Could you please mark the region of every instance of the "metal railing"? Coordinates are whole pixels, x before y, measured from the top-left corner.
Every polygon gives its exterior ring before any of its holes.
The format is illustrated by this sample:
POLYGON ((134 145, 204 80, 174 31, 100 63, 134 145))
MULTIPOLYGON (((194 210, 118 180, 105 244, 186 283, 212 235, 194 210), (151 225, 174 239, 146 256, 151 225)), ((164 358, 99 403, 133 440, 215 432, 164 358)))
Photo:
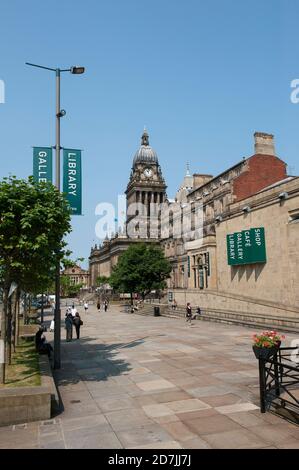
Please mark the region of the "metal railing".
POLYGON ((277 353, 268 359, 259 359, 260 402, 260 409, 262 414, 270 410, 291 421, 299 425, 299 365, 292 360, 294 355, 296 356, 297 347, 284 347, 278 349, 277 353))

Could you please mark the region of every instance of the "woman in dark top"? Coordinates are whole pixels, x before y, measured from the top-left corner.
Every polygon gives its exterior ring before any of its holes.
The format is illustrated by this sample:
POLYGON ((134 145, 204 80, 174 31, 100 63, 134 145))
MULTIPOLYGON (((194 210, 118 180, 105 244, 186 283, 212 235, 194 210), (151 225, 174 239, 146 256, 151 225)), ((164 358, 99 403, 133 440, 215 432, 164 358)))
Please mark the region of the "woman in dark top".
POLYGON ((192 311, 191 304, 189 303, 187 303, 186 312, 186 322, 190 322, 191 325, 192 315, 192 311))
POLYGON ((73 322, 75 326, 77 338, 78 340, 80 337, 80 328, 83 323, 78 312, 77 312, 73 320, 73 322))

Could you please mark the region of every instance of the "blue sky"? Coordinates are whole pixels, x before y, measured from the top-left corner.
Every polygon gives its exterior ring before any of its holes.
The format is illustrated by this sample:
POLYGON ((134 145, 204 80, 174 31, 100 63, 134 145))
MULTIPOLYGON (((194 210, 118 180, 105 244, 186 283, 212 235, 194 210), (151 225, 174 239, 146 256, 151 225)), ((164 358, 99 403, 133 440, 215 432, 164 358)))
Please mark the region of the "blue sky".
POLYGON ((258 130, 275 134, 277 154, 289 164, 294 174, 299 174, 299 105, 290 103, 291 81, 299 76, 297 19, 299 14, 299 2, 295 0, 150 0, 53 0, 44 3, 39 0, 2 0, 0 16, 0 78, 6 85, 5 104, 0 104, 0 177, 13 173, 22 178, 32 173, 32 146, 49 146, 55 143, 55 87, 53 73, 24 66, 26 61, 52 66, 84 65, 87 73, 82 76, 62 75, 62 107, 68 111, 62 122, 62 146, 83 149, 83 217, 73 217, 73 232, 68 240, 75 256, 88 258, 91 245, 97 241, 94 230, 97 219, 94 213, 96 204, 104 201, 116 203, 117 195, 124 191, 128 180, 133 156, 139 145, 144 124, 150 133, 150 142, 157 152, 168 187, 168 194, 171 198, 180 184, 188 161, 193 172, 216 174, 253 152, 253 133, 258 130))

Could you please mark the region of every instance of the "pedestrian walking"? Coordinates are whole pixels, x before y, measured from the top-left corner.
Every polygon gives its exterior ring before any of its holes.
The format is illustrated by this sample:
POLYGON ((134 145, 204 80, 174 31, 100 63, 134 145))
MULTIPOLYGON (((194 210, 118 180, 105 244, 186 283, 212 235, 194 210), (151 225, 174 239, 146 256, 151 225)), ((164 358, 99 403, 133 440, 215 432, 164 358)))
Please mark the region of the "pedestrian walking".
POLYGON ((66 341, 68 342, 72 341, 73 327, 73 317, 71 313, 68 313, 65 320, 66 336, 66 341))
POLYGON ((77 312, 74 319, 73 318, 73 322, 75 326, 76 333, 77 339, 80 339, 80 328, 83 324, 83 322, 80 317, 79 313, 77 312))
POLYGON ((191 324, 192 319, 192 308, 190 303, 187 303, 186 310, 186 322, 189 322, 190 326, 192 323, 191 324))
POLYGON ((108 302, 106 299, 104 303, 104 308, 105 312, 107 312, 108 306, 108 302))
POLYGON ((99 312, 101 308, 101 304, 99 299, 97 302, 97 309, 99 312))
POLYGON ((175 299, 174 299, 172 303, 172 310, 176 310, 177 307, 177 303, 175 299))
POLYGON ((88 309, 89 305, 88 307, 88 302, 86 302, 85 301, 84 306, 85 313, 87 313, 88 309))
POLYGON ((75 318, 77 311, 76 306, 75 308, 74 304, 70 310, 70 312, 73 318, 75 318))

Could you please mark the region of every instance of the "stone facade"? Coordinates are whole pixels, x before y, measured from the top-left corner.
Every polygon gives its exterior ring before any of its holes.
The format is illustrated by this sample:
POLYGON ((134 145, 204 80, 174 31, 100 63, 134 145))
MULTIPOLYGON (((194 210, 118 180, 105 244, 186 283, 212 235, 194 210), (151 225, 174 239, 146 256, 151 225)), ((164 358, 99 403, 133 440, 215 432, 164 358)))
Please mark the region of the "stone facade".
POLYGON ((184 259, 184 268, 177 266, 174 260, 172 278, 169 283, 169 287, 183 287, 175 281, 180 278, 179 269, 188 272, 187 287, 191 289, 217 289, 217 252, 216 227, 219 222, 230 214, 232 204, 256 193, 269 185, 286 178, 286 164, 274 155, 274 143, 272 134, 255 133, 255 150, 261 151, 267 148, 269 155, 260 153, 243 160, 214 178, 209 175, 194 175, 193 189, 186 195, 187 202, 191 207, 191 228, 199 233, 191 240, 185 238, 183 254, 180 243, 175 244, 180 247, 177 253, 169 252, 169 246, 175 247, 171 239, 162 241, 166 256, 173 260, 179 257, 181 264, 184 259), (201 220, 195 220, 195 211, 197 206, 201 206, 201 220), (263 138, 266 143, 263 147, 263 138))
POLYGON ((87 270, 82 269, 80 266, 76 265, 75 266, 64 269, 61 274, 62 275, 69 277, 72 285, 76 285, 81 284, 83 288, 88 288, 89 286, 89 271, 87 270))
POLYGON ((217 225, 216 231, 217 247, 217 267, 218 277, 217 290, 229 293, 242 293, 258 301, 264 300, 294 308, 299 308, 299 178, 291 178, 242 201, 231 205, 231 212, 230 216, 217 225), (267 263, 241 266, 227 266, 226 235, 256 227, 265 227, 267 263), (289 194, 286 199, 282 199, 278 196, 285 193, 289 194), (250 208, 250 213, 243 212, 244 205, 250 208))
POLYGON ((282 315, 290 317, 299 313, 299 251, 299 178, 287 177, 285 163, 274 155, 273 135, 255 133, 255 150, 260 153, 242 161, 220 175, 195 188, 188 194, 187 199, 190 204, 200 201, 203 208, 202 237, 191 241, 186 240, 176 254, 171 240, 163 241, 166 256, 170 259, 173 265, 172 278, 169 283, 169 287, 174 293, 178 304, 184 304, 188 301, 195 305, 200 305, 204 308, 213 308, 222 310, 282 315), (251 264, 240 266, 229 266, 227 256, 227 235, 256 227, 265 227, 267 258, 267 262, 263 264, 251 264), (178 273, 183 270, 188 273, 183 286, 178 273), (177 259, 182 262, 177 265, 177 259))

